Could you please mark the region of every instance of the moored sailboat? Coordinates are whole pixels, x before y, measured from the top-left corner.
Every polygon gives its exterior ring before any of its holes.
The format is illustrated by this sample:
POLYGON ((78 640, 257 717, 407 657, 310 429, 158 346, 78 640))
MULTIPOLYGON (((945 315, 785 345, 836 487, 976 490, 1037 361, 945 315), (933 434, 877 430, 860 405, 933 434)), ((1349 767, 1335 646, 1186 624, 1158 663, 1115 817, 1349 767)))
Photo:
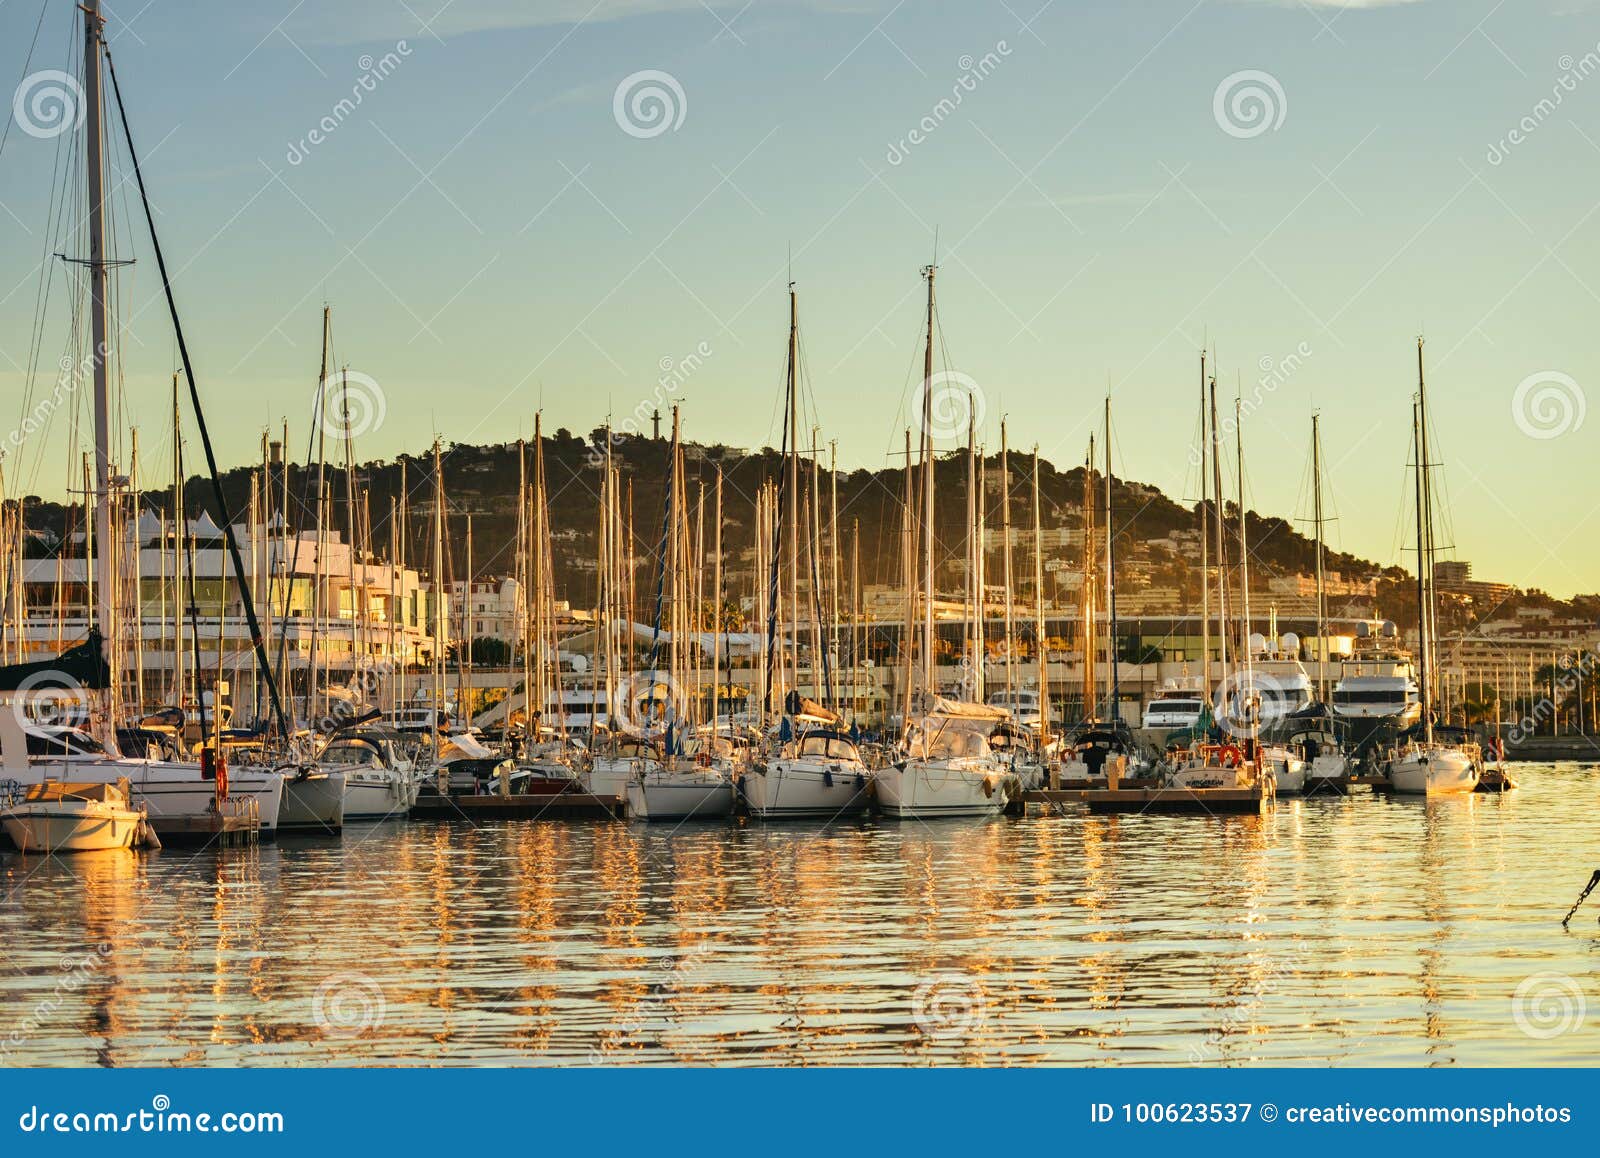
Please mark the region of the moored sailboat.
POLYGON ((1388 776, 1393 792, 1411 795, 1437 795, 1474 792, 1482 773, 1482 756, 1479 746, 1457 730, 1437 729, 1433 718, 1434 693, 1432 683, 1436 673, 1433 568, 1435 550, 1431 466, 1429 459, 1428 422, 1422 340, 1417 343, 1418 388, 1413 411, 1417 562, 1418 652, 1421 717, 1417 725, 1402 736, 1402 746, 1388 764, 1388 776))

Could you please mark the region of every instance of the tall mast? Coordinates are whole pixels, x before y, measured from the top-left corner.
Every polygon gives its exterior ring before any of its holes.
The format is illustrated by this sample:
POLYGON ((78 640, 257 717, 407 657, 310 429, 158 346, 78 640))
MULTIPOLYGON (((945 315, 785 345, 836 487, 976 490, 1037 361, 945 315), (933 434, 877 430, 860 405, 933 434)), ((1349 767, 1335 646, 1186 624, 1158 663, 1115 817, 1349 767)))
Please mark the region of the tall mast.
POLYGON ((934 598, 935 594, 934 569, 934 510, 935 506, 932 431, 933 420, 934 296, 936 265, 930 264, 923 269, 927 282, 927 335, 924 364, 921 452, 922 485, 923 612, 923 648, 922 661, 924 691, 930 697, 936 693, 935 676, 934 598))
POLYGON ((1011 538, 1010 484, 1006 422, 1002 417, 1001 428, 1000 477, 1001 487, 1001 515, 1003 546, 1004 628, 1005 685, 1008 703, 1013 703, 1011 697, 1014 690, 1013 661, 1014 652, 1012 547, 1011 538))
POLYGON ((1084 531, 1081 594, 1081 626, 1083 645, 1082 719, 1086 722, 1098 717, 1098 682, 1096 667, 1098 641, 1096 623, 1097 544, 1096 533, 1096 503, 1094 495, 1095 457, 1095 434, 1091 431, 1084 471, 1083 504, 1084 531))
POLYGON ((1201 593, 1202 597, 1202 701, 1208 701, 1212 693, 1210 642, 1210 586, 1209 563, 1209 530, 1207 512, 1209 494, 1208 465, 1208 427, 1206 401, 1206 352, 1202 348, 1200 360, 1200 478, 1201 485, 1200 522, 1202 537, 1201 593))
POLYGON ((714 736, 717 722, 720 692, 722 649, 720 639, 722 631, 723 573, 722 520, 722 469, 719 464, 716 470, 714 486, 713 575, 711 636, 713 653, 713 668, 710 712, 714 736))
POLYGON ((832 654, 830 668, 829 693, 834 710, 839 711, 838 666, 843 654, 840 645, 840 558, 838 512, 837 442, 830 439, 830 473, 829 554, 830 567, 829 600, 830 647, 832 654))
POLYGON ((1243 664, 1246 674, 1245 693, 1256 707, 1247 717, 1250 737, 1255 739, 1260 701, 1253 684, 1253 656, 1249 638, 1250 620, 1248 552, 1242 427, 1243 419, 1242 399, 1236 398, 1235 409, 1236 466, 1237 478, 1241 618, 1241 645, 1243 649, 1243 664))
POLYGON ((1040 749, 1050 741, 1050 712, 1048 678, 1048 660, 1045 635, 1041 515, 1039 475, 1040 459, 1037 443, 1033 450, 1032 495, 1034 551, 1035 622, 1035 649, 1038 672, 1041 724, 1040 749))
POLYGON ((965 654, 970 665, 968 695, 976 701, 982 698, 983 641, 978 625, 980 617, 978 611, 982 598, 981 585, 978 504, 978 485, 976 444, 975 413, 969 411, 966 463, 967 469, 966 495, 967 503, 966 533, 967 561, 965 580, 964 607, 967 617, 965 625, 965 654))
POLYGON ((1227 560, 1222 478, 1222 446, 1218 419, 1216 382, 1214 372, 1209 383, 1210 394, 1209 401, 1213 509, 1213 527, 1216 545, 1217 601, 1216 609, 1222 683, 1227 684, 1230 673, 1228 638, 1227 560))
POLYGON ((1105 443, 1105 488, 1108 621, 1108 666, 1111 719, 1115 723, 1121 720, 1120 691, 1120 659, 1118 645, 1118 622, 1115 580, 1115 515, 1113 503, 1113 482, 1111 401, 1108 395, 1104 409, 1105 443))
POLYGON ((799 660, 799 627, 801 619, 798 592, 799 588, 800 552, 798 429, 798 374, 797 297, 793 282, 789 284, 790 320, 786 383, 786 402, 788 409, 789 455, 787 464, 788 512, 785 541, 789 576, 789 614, 783 625, 789 632, 789 650, 792 657, 792 676, 790 687, 797 691, 800 685, 799 660))
POLYGON ((1420 683, 1422 698, 1422 715, 1425 742, 1431 744, 1433 739, 1433 691, 1434 665, 1432 651, 1434 640, 1432 591, 1433 535, 1423 348, 1423 338, 1417 338, 1418 392, 1414 415, 1417 458, 1416 472, 1417 506, 1420 683))
POLYGON ((440 726, 443 721, 444 699, 444 651, 447 639, 443 551, 443 517, 444 495, 439 444, 436 438, 433 445, 434 500, 432 565, 434 600, 433 632, 434 642, 432 664, 434 710, 432 718, 433 754, 436 762, 440 751, 440 726))
POLYGON ((1323 534, 1324 522, 1322 483, 1322 454, 1319 414, 1312 414, 1313 515, 1315 538, 1316 593, 1317 598, 1316 623, 1318 666, 1318 698, 1320 703, 1327 704, 1325 635, 1326 629, 1325 555, 1323 534))
POLYGON ((906 598, 906 617, 901 642, 901 650, 904 666, 904 679, 902 691, 902 728, 908 727, 911 718, 914 659, 914 642, 917 614, 916 590, 917 586, 917 562, 915 509, 911 444, 911 432, 907 427, 904 437, 905 470, 904 479, 902 557, 902 575, 906 598))
POLYGON ((173 435, 174 457, 173 491, 174 617, 174 705, 181 707, 185 701, 185 668, 183 650, 184 590, 184 546, 186 533, 185 516, 181 419, 179 399, 179 374, 173 374, 173 435))
POLYGON ((87 122, 85 134, 89 229, 89 272, 95 436, 93 489, 94 515, 94 538, 99 547, 95 559, 95 625, 102 635, 101 652, 112 673, 111 688, 105 702, 102 742, 110 741, 113 752, 117 691, 120 675, 117 665, 114 576, 115 561, 111 547, 111 403, 107 361, 109 321, 108 286, 109 259, 106 250, 106 222, 101 41, 104 28, 98 0, 85 0, 82 6, 84 17, 84 81, 87 122))

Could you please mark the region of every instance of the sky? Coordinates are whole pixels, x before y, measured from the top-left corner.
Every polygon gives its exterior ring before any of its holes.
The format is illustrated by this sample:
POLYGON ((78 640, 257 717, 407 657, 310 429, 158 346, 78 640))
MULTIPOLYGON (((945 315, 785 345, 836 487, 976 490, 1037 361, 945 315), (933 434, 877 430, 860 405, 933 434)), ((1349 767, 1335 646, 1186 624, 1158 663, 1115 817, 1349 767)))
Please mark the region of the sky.
MULTIPOLYGON (((287 416, 297 458, 310 427, 324 302, 332 308, 335 363, 352 373, 360 458, 423 451, 431 441, 498 442, 531 433, 534 413, 578 433, 677 401, 687 438, 756 447, 778 441, 790 278, 797 284, 808 412, 846 467, 887 465, 918 406, 925 264, 938 261, 940 412, 976 396, 981 440, 994 449, 1004 415, 1013 447, 1076 463, 1110 391, 1118 472, 1193 500, 1199 350, 1214 346, 1224 407, 1242 393, 1250 503, 1289 518, 1309 515, 1309 421, 1320 411, 1336 547, 1385 563, 1406 563, 1409 438, 1418 335, 1423 335, 1451 551, 1480 575, 1566 594, 1600 589, 1600 538, 1587 390, 1600 378, 1593 320, 1600 315, 1600 7, 1590 0, 1134 0, 1119 3, 903 0, 269 0, 248 6, 116 0, 106 25, 220 459, 244 462, 287 416)), ((13 96, 0 162, 0 413, 6 489, 58 496, 67 485, 82 391, 46 422, 24 427, 75 340, 50 205, 77 130, 49 122, 49 69, 77 73, 82 38, 69 0, 0 2, 0 94, 13 96)), ((120 252, 137 260, 117 273, 122 420, 142 430, 142 471, 162 479, 174 344, 131 185, 116 194, 120 252)))

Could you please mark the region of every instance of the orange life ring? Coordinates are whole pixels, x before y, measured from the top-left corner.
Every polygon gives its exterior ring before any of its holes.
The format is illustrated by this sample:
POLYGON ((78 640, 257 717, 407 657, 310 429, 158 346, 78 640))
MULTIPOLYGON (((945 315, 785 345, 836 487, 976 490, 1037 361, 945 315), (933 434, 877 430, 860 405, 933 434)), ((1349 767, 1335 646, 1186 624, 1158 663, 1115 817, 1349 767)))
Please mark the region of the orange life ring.
POLYGON ((1243 752, 1238 746, 1230 744, 1222 748, 1219 755, 1221 764, 1225 767, 1236 767, 1243 759, 1243 752))

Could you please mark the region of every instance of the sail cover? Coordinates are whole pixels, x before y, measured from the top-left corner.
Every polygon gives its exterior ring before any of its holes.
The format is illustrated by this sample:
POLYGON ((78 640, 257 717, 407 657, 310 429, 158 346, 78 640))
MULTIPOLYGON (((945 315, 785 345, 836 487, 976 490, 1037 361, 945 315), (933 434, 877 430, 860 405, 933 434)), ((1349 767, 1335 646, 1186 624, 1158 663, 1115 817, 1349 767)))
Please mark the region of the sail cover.
POLYGON ((103 655, 102 637, 98 631, 91 631, 86 640, 62 653, 54 659, 21 664, 0 666, 0 692, 33 691, 45 692, 76 688, 91 690, 105 689, 110 686, 110 672, 103 655))

